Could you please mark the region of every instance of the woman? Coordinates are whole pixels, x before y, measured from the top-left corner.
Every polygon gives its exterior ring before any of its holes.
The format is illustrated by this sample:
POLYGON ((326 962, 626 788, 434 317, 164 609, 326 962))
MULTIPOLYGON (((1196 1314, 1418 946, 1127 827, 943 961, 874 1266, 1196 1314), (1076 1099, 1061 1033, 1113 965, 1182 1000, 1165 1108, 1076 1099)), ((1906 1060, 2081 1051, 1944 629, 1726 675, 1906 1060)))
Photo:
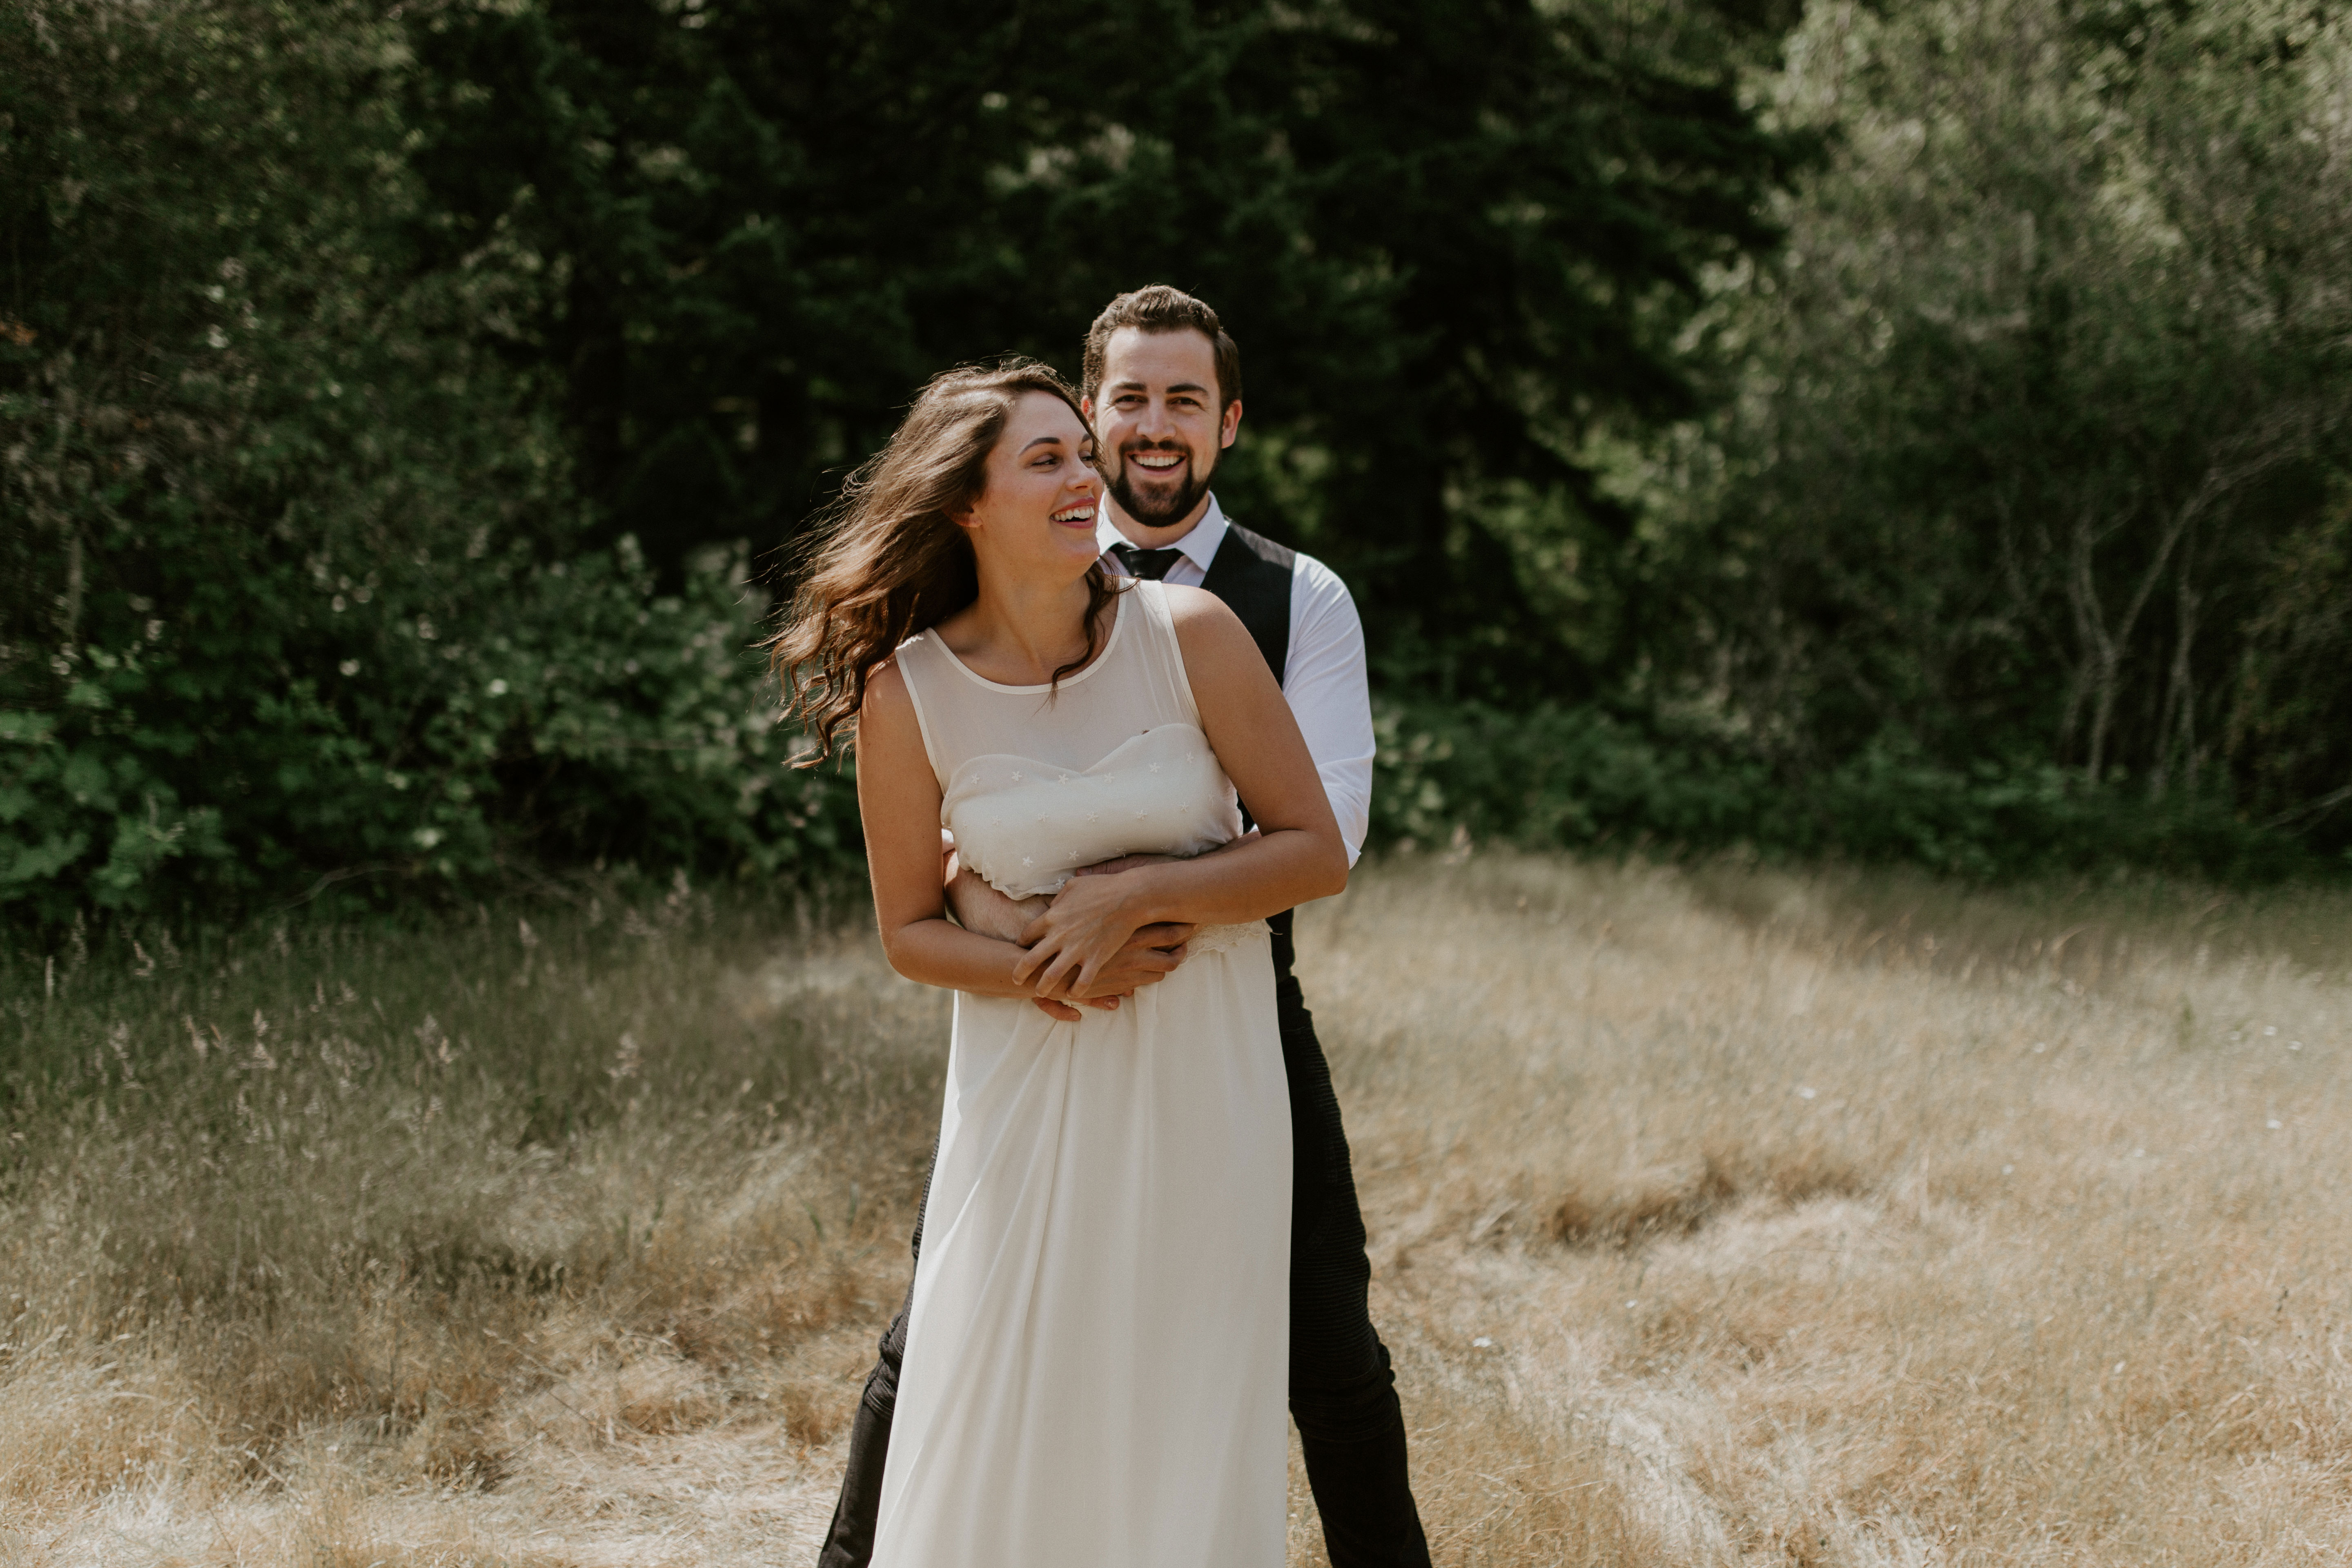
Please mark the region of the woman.
POLYGON ((881 938, 898 973, 957 992, 947 1093, 882 1493, 874 1568, 1273 1568, 1284 1560, 1289 1127, 1265 916, 1342 888, 1346 853, 1311 759, 1264 659, 1233 613, 1202 591, 1110 581, 1098 563, 1091 437, 1073 394, 1045 366, 1018 363, 933 380, 884 451, 853 479, 774 649, 793 708, 826 752, 854 714, 860 800, 881 938), (939 831, 947 826, 965 864, 1010 898, 1039 900, 1020 944, 951 924, 943 905, 939 831), (1179 858, 1073 879, 1076 869, 1136 853, 1179 858), (1178 964, 1152 951, 1170 925, 1197 927, 1178 964), (1249 801, 1259 832, 1243 842, 1234 786, 1249 801))

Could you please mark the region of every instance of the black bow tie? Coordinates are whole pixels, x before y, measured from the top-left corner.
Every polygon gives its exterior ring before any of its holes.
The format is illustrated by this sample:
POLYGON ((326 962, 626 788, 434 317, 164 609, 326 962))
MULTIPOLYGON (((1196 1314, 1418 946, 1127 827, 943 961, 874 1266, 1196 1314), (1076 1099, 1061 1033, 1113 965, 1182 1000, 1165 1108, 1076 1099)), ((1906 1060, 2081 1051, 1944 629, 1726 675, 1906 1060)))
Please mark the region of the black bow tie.
POLYGON ((1184 558, 1184 552, 1179 548, 1140 549, 1130 543, 1119 542, 1111 547, 1129 574, 1142 580, 1161 581, 1177 562, 1184 558))

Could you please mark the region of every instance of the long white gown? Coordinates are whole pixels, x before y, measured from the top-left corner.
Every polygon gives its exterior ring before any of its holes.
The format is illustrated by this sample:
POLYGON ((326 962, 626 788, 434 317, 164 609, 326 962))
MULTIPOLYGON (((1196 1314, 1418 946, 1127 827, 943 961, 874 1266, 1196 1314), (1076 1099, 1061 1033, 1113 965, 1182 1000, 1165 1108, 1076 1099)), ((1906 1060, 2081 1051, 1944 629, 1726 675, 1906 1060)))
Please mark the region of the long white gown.
MULTIPOLYGON (((1285 1554, 1290 1126, 1266 930, 1256 923, 1204 930, 1181 968, 1110 1012, 1055 1024, 1027 1001, 957 995, 945 1106, 882 1489, 874 1568, 1278 1568, 1285 1554)), ((1145 582, 1121 595, 1104 654, 1058 690, 984 681, 928 632, 898 649, 962 860, 1015 899, 1057 889, 1072 868, 1129 852, 1198 853, 1239 833, 1234 790, 1203 736, 1160 584, 1145 582)))

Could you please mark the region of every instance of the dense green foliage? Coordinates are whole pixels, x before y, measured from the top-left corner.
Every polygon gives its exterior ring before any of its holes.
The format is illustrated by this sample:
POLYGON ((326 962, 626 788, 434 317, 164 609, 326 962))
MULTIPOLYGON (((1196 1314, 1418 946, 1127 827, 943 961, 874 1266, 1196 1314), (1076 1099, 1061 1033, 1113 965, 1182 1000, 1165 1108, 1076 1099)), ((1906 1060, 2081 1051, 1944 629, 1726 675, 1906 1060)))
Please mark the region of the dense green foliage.
POLYGON ((1084 322, 1118 288, 1173 280, 1216 302, 1247 349, 1249 420, 1219 490, 1235 515, 1329 560, 1359 593, 1383 692, 1382 836, 1728 845, 1916 859, 1975 875, 2128 859, 2234 875, 2316 867, 2352 839, 2352 467, 2346 451, 2352 178, 2346 23, 2271 0, 1766 7, 1697 0, 1317 4, 731 5, 720 0, 544 0, 395 6, 365 0, 27 0, 0 18, 0 910, 43 921, 93 908, 226 915, 297 898, 460 889, 590 862, 761 877, 846 865, 856 835, 841 776, 789 772, 751 643, 798 528, 932 370, 1015 348, 1073 368, 1084 322))
MULTIPOLYGON (((1616 653, 1607 635, 1561 625, 1508 568, 1509 545, 1467 494, 1508 485, 1538 496, 1591 498, 1576 444, 1603 417, 1645 422, 1697 407, 1672 338, 1700 301, 1699 273, 1769 242, 1761 200, 1790 158, 1738 102, 1729 68, 1745 34, 1709 9, 1628 31, 1608 8, 1400 0, 1349 5, 1194 4, 1141 7, 913 0, 849 10, 811 0, 743 6, 578 0, 518 7, 441 8, 413 31, 420 68, 408 79, 441 255, 509 242, 542 259, 538 287, 499 329, 509 353, 561 382, 583 488, 607 532, 632 531, 665 563, 714 540, 780 545, 844 465, 879 445, 914 386, 946 364, 1020 349, 1075 372, 1083 328, 1112 294, 1158 278, 1209 297, 1245 347, 1251 439, 1220 489, 1229 508, 1309 544, 1378 605, 1384 667, 1402 679, 1454 670, 1484 690, 1524 699, 1571 679, 1596 691, 1616 653)), ((1591 508, 1604 547, 1624 515, 1591 508)))
POLYGON ((1915 864, 1975 881, 2142 868, 2224 883, 2264 882, 2316 870, 2306 845, 2242 819, 2211 796, 2179 791, 2163 800, 2119 802, 2113 793, 2087 791, 2064 768, 1981 760, 1966 769, 1948 766, 1888 740, 1813 773, 1793 789, 1751 752, 1619 720, 1592 705, 1500 709, 1479 703, 1423 701, 1383 705, 1375 717, 1381 742, 1372 807, 1374 838, 1402 847, 1452 852, 1495 838, 1608 853, 1742 850, 1777 857, 1915 864))
POLYGON ((1945 769, 2064 770, 2161 816, 2179 793, 2227 801, 2252 823, 2303 829, 2334 850, 2352 844, 2352 646, 2345 616, 2352 498, 2352 25, 2339 10, 2254 0, 2159 5, 1977 0, 1888 8, 1816 5, 1770 83, 1783 121, 1835 128, 1837 153, 1789 198, 1790 245, 1720 296, 1720 329, 1744 342, 1735 400, 1698 440, 1704 481, 1670 503, 1707 521, 1712 698, 1784 776, 1812 776, 1875 750, 1911 752, 1945 769))
POLYGON ((6 647, 0 650, 0 899, 45 917, 181 901, 198 913, 315 893, 339 880, 465 882, 505 862, 625 858, 771 871, 839 846, 826 781, 776 771, 783 748, 742 657, 759 612, 722 558, 659 597, 633 550, 583 552, 567 437, 529 369, 505 361, 477 330, 513 310, 539 262, 495 242, 446 266, 428 261, 416 237, 435 225, 389 84, 408 69, 403 31, 354 7, 185 6, 145 14, 102 5, 11 10, 0 22, 0 69, 12 85, 4 178, 14 277, 5 312, 6 647))

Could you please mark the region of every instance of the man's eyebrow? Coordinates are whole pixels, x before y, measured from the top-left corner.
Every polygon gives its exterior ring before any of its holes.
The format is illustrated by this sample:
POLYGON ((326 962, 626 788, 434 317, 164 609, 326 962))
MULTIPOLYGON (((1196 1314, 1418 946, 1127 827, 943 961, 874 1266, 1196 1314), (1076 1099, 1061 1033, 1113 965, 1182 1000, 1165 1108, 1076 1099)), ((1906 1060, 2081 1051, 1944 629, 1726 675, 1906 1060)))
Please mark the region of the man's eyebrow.
MULTIPOLYGON (((1144 382, 1130 379, 1112 384, 1110 390, 1119 392, 1135 391, 1149 392, 1149 387, 1144 382)), ((1180 383, 1171 384, 1166 389, 1170 393, 1189 393, 1199 394, 1208 392, 1208 387, 1200 384, 1180 383)))

